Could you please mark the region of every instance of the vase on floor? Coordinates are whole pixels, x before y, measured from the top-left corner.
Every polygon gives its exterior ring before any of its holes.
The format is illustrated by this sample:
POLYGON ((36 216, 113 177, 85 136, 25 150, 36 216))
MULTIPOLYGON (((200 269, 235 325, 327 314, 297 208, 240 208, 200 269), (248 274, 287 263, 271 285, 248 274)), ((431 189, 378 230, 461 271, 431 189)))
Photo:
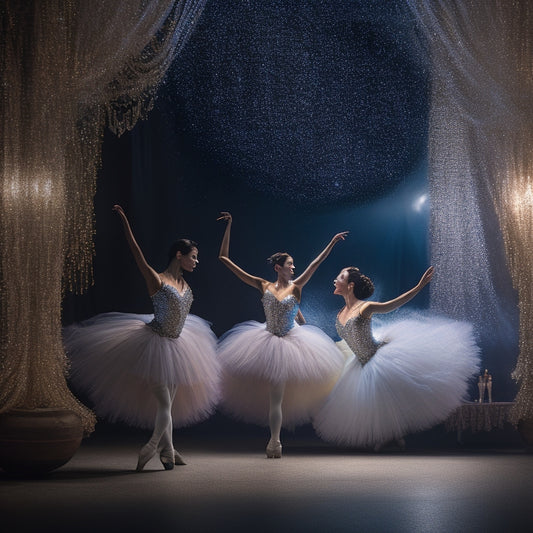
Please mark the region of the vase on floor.
POLYGON ((0 468, 9 474, 22 475, 39 475, 47 473, 63 465, 69 461, 80 446, 83 435, 82 421, 77 414, 69 410, 61 408, 39 408, 35 409, 16 409, 0 414, 0 468))

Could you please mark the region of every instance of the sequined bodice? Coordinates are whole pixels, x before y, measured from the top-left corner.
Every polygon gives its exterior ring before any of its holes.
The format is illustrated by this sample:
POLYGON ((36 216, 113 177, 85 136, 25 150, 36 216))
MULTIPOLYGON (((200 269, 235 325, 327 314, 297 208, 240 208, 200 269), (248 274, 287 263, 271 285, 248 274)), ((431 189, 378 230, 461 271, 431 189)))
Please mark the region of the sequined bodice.
POLYGON ((281 337, 287 334, 294 326, 295 322, 295 318, 298 312, 299 304, 295 296, 291 294, 282 300, 278 300, 270 291, 266 290, 263 295, 262 299, 266 320, 266 330, 277 336, 281 337))
POLYGON ((336 327, 339 336, 343 338, 362 365, 366 364, 372 357, 383 343, 380 343, 374 340, 371 329, 371 318, 366 318, 358 314, 350 318, 343 326, 337 316, 336 327))
POLYGON ((148 325, 157 333, 162 336, 174 338, 179 337, 193 300, 192 290, 188 287, 182 295, 176 288, 167 284, 163 283, 160 289, 151 298, 153 303, 154 313, 154 318, 148 325))

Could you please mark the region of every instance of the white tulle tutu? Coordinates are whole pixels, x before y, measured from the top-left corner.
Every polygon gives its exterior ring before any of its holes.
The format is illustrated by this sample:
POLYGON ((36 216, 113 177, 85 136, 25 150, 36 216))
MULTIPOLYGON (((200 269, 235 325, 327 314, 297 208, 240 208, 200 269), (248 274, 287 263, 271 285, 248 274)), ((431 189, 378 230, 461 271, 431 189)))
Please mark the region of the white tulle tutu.
POLYGON ((479 367, 479 349, 475 342, 471 325, 438 317, 430 317, 426 319, 411 319, 399 321, 374 330, 374 338, 386 342, 363 367, 343 339, 338 344, 341 351, 348 356, 342 375, 326 401, 314 418, 313 424, 320 438, 342 445, 358 447, 368 447, 402 437, 409 433, 429 428, 445 419, 466 397, 469 380, 479 367))
POLYGON ((334 342, 319 328, 308 325, 301 326, 295 325, 283 338, 266 331, 266 324, 253 321, 248 321, 236 325, 220 339, 218 353, 223 369, 221 405, 224 411, 239 419, 268 426, 269 392, 272 384, 286 383, 282 406, 284 427, 290 427, 309 421, 334 385, 342 370, 344 359, 334 342))
POLYGON ((163 384, 169 386, 177 386, 177 391, 172 407, 172 417, 175 428, 203 420, 214 411, 220 395, 220 366, 216 357, 216 337, 210 328, 209 323, 194 315, 188 315, 180 335, 176 338, 161 337, 146 324, 153 319, 153 314, 145 315, 125 313, 104 313, 83 322, 64 328, 63 338, 70 365, 70 379, 74 388, 84 392, 91 399, 96 414, 111 421, 122 421, 130 425, 153 429, 157 403, 150 389, 151 384, 163 384))

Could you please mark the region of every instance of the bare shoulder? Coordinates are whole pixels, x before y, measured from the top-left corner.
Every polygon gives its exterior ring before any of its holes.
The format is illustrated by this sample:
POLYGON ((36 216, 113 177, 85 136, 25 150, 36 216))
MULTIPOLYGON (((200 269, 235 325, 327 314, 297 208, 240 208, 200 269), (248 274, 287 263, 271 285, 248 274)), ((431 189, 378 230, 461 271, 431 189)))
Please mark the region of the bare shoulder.
POLYGON ((275 294, 276 292, 275 285, 273 282, 266 280, 262 278, 258 278, 258 279, 260 283, 260 289, 262 294, 264 294, 267 290, 272 293, 275 294))
POLYGON ((380 312, 380 308, 383 304, 379 302, 373 301, 366 301, 359 309, 360 315, 364 318, 371 318, 372 314, 380 312))

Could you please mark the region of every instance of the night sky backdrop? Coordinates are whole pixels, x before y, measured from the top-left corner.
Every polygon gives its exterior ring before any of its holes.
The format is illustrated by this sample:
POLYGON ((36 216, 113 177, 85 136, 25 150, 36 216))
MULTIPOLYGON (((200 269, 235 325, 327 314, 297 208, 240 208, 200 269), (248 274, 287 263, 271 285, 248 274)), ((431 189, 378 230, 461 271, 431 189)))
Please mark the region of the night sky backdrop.
MULTIPOLYGON (((179 237, 190 237, 199 243, 200 266, 187 277, 195 296, 192 312, 212 322, 215 333, 219 336, 236 323, 250 319, 264 321, 259 292, 236 279, 216 258, 225 225, 215 220, 221 210, 231 211, 234 221, 229 256, 250 274, 275 279, 265 259, 276 251, 288 251, 295 259, 297 276, 338 231, 350 230, 349 240, 339 244, 303 290, 302 311, 308 322, 322 328, 337 341, 334 320, 343 298, 333 295, 333 279, 344 266, 356 265, 376 282, 375 300, 387 300, 414 286, 428 265, 428 208, 426 174, 428 115, 428 71, 416 52, 415 29, 403 2, 375 0, 294 0, 252 1, 216 0, 208 3, 191 38, 168 74, 149 117, 119 139, 106 133, 96 202, 96 232, 95 285, 83 296, 67 296, 64 307, 65 324, 105 311, 151 312, 151 302, 126 244, 118 217, 110 210, 115 202, 123 205, 147 260, 158 270, 164 270, 167 247, 179 237)), ((426 308, 429 296, 427 288, 407 307, 426 308)), ((383 319, 398 319, 398 311, 383 319)))

